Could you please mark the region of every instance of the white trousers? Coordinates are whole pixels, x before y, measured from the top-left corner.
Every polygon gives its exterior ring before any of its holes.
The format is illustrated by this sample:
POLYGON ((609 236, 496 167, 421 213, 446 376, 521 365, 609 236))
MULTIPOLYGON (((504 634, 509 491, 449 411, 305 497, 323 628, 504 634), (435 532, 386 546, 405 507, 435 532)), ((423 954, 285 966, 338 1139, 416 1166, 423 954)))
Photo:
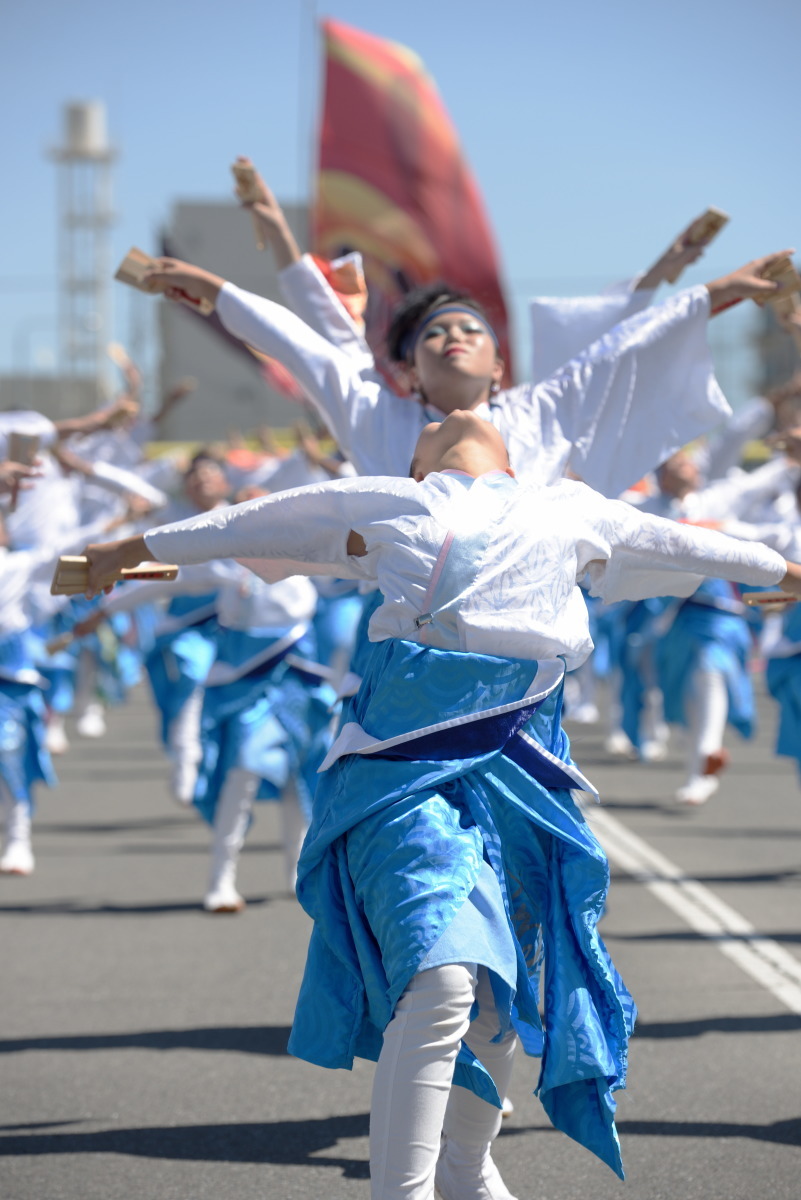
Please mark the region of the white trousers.
POLYGON ((195 765, 199 763, 202 757, 202 749, 200 735, 204 693, 203 685, 198 685, 192 690, 185 703, 168 727, 169 754, 175 759, 195 765))
MULTIPOLYGON (((260 783, 260 777, 251 772, 239 767, 229 769, 219 798, 215 815, 210 868, 209 893, 215 892, 225 878, 234 885, 238 860, 250 822, 254 802, 260 783)), ((290 780, 282 793, 280 807, 285 869, 288 890, 294 893, 297 877, 297 863, 307 828, 307 823, 294 782, 290 780)))
POLYGON ((707 756, 721 750, 728 713, 728 693, 724 676, 721 672, 700 670, 695 673, 692 683, 692 693, 688 701, 688 722, 689 726, 687 776, 691 779, 702 776, 707 756))
POLYGON ((385 1032, 373 1086, 370 1125, 371 1200, 433 1200, 435 1172, 442 1133, 463 1147, 483 1147, 498 1135, 502 1112, 462 1087, 451 1087, 455 1060, 463 1037, 490 1073, 502 1098, 507 1094, 517 1036, 511 1030, 497 1043, 498 1021, 487 969, 473 964, 454 964, 431 968, 416 975, 406 989, 385 1032), (481 1010, 472 1024, 469 1017, 476 998, 481 1010))

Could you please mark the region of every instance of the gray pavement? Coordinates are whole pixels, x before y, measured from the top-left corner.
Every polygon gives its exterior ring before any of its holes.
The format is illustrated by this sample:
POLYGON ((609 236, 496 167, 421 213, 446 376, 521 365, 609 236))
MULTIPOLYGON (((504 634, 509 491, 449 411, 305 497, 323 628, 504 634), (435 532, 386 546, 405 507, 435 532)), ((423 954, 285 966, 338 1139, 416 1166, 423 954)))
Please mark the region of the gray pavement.
MULTIPOLYGON (((367 1128, 372 1065, 360 1063, 353 1072, 325 1072, 289 1058, 284 1050, 309 930, 308 920, 284 890, 275 807, 261 806, 241 867, 241 883, 250 907, 239 917, 209 917, 199 909, 206 871, 207 834, 200 822, 171 804, 146 694, 139 691, 130 705, 111 714, 109 736, 100 742, 79 741, 59 763, 60 788, 41 793, 35 833, 36 873, 28 879, 0 878, 0 1199, 5 1200, 312 1200, 368 1199, 367 1128)), ((619 1123, 628 1178, 624 1185, 585 1151, 551 1129, 532 1095, 537 1066, 520 1056, 512 1089, 515 1109, 495 1152, 508 1186, 519 1199, 746 1200, 796 1200, 801 1192, 801 1019, 625 873, 616 869, 603 935, 640 1007, 640 1023, 632 1045, 630 1087, 620 1101, 619 1123)), ((793 765, 772 756, 773 712, 763 700, 763 732, 751 745, 732 741, 733 763, 721 792, 699 811, 678 812, 670 798, 681 777, 678 753, 650 768, 608 760, 596 729, 572 729, 576 759, 601 790, 608 811, 795 956, 801 959, 801 790, 793 765)))

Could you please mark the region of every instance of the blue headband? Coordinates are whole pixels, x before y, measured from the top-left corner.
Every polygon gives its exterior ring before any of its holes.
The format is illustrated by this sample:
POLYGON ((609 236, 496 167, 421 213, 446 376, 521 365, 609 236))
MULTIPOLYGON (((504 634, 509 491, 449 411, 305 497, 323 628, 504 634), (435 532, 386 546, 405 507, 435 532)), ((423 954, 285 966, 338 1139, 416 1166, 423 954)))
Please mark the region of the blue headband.
POLYGON ((426 327, 442 314, 452 312, 459 312, 468 313, 481 322, 493 340, 497 352, 499 348, 497 336, 486 318, 466 303, 454 303, 435 308, 411 331, 406 335, 401 346, 402 358, 407 361, 412 359, 420 336, 426 327))

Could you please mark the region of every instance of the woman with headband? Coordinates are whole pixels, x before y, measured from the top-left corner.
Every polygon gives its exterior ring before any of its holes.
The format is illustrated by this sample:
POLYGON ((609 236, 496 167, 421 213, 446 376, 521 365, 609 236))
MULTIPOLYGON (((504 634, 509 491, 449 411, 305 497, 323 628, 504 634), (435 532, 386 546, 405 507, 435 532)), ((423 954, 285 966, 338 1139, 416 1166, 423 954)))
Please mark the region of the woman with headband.
POLYGON ((410 296, 397 312, 390 331, 391 354, 404 365, 421 403, 399 396, 349 354, 321 336, 283 306, 243 290, 217 276, 174 259, 161 259, 146 278, 149 288, 197 308, 203 300, 211 304, 230 333, 277 360, 293 373, 320 413, 345 456, 365 475, 406 475, 417 438, 425 424, 458 409, 470 409, 489 420, 502 435, 517 475, 547 484, 561 477, 567 466, 598 491, 610 496, 619 494, 679 447, 716 425, 729 411, 714 376, 705 332, 710 313, 745 298, 772 294, 778 285, 762 277, 779 255, 770 255, 707 285, 690 288, 624 321, 546 381, 501 389, 503 370, 491 328, 473 301, 442 286, 410 296), (462 318, 451 310, 455 304, 463 308, 462 318))

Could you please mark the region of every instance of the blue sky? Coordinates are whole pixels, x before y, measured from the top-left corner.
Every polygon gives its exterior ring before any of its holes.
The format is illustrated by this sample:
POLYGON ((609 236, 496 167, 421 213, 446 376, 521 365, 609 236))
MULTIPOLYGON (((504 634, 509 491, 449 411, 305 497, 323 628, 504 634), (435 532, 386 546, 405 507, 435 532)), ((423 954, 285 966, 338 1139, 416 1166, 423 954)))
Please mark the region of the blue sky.
MULTIPOLYGON (((414 48, 436 80, 482 190, 501 252, 508 293, 522 331, 525 296, 538 293, 566 294, 598 289, 647 265, 687 221, 711 203, 727 210, 734 218, 703 261, 685 275, 686 283, 701 282, 761 253, 801 244, 801 171, 797 86, 794 69, 801 37, 801 5, 795 0, 576 0, 572 2, 404 0, 403 4, 376 4, 374 0, 294 0, 107 3, 97 0, 17 0, 4 5, 0 43, 0 92, 4 173, 0 275, 0 371, 46 363, 55 350, 56 274, 55 170, 44 153, 60 139, 61 105, 70 99, 104 99, 112 138, 121 152, 115 172, 114 258, 133 242, 150 249, 173 200, 223 198, 230 194, 228 165, 236 153, 251 153, 280 197, 290 200, 308 195, 321 70, 316 20, 325 14, 414 48)), ((750 311, 723 316, 714 338, 727 352, 723 382, 734 397, 747 386, 748 356, 745 350, 750 311)), ((115 292, 118 337, 127 336, 127 296, 115 292)))

